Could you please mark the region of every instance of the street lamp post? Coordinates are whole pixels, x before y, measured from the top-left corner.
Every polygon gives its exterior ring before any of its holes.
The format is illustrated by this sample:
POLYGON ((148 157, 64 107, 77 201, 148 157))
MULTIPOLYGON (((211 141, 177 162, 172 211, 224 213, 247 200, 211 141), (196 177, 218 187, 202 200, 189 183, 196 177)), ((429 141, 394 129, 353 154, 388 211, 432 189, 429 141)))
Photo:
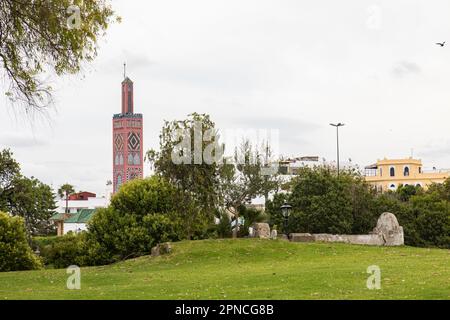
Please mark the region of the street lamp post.
POLYGON ((338 123, 336 124, 330 123, 331 126, 336 127, 337 139, 337 174, 339 177, 340 165, 340 160, 339 143, 339 127, 346 125, 342 123, 338 123))
POLYGON ((284 230, 287 238, 289 239, 287 229, 288 224, 288 220, 292 206, 290 205, 285 201, 283 205, 280 207, 282 214, 284 218, 284 230))

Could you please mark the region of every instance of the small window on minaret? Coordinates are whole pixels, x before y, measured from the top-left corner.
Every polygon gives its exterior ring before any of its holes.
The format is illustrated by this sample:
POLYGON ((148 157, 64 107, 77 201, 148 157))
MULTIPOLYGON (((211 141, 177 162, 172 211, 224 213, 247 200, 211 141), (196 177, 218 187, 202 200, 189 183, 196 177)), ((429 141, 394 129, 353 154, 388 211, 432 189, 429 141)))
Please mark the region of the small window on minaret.
POLYGON ((128 108, 127 112, 130 113, 132 113, 132 92, 131 87, 128 87, 128 108))

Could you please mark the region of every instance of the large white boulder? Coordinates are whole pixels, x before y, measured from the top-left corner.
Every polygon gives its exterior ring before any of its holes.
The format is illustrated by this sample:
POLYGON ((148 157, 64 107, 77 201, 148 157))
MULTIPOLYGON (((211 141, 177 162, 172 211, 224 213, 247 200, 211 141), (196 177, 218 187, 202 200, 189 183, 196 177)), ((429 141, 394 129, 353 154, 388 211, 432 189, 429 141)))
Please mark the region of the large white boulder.
POLYGON ((404 235, 403 228, 399 224, 397 219, 395 215, 389 212, 385 212, 378 218, 377 224, 372 233, 381 235, 384 241, 384 245, 389 246, 398 246, 404 244, 404 235))

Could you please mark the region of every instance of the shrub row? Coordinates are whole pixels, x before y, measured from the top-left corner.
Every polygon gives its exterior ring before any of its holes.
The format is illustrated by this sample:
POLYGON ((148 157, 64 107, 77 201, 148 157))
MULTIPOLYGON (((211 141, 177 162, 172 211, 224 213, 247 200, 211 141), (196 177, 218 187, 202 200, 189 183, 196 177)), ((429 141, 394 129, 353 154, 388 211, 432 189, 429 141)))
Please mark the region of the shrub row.
POLYGON ((338 177, 333 170, 321 167, 319 168, 302 168, 298 176, 292 180, 288 188, 289 192, 275 195, 273 200, 266 202, 266 210, 270 216, 270 225, 284 226, 284 220, 280 208, 284 201, 288 201, 293 207, 292 213, 288 220, 287 230, 281 229, 285 232, 333 233, 338 234, 366 234, 373 229, 380 214, 384 212, 390 212, 395 214, 400 224, 404 227, 405 244, 415 246, 433 246, 445 248, 450 248, 450 179, 443 184, 434 184, 426 191, 419 187, 409 186, 399 187, 397 191, 379 194, 356 172, 345 171, 338 177))

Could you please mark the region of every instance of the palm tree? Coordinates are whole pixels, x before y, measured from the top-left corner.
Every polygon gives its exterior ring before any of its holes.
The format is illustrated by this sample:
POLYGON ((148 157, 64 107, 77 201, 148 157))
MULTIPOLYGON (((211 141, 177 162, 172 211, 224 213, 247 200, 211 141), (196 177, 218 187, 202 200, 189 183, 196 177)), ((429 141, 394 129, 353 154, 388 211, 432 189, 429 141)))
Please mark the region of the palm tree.
POLYGON ((68 205, 69 195, 74 193, 75 191, 73 186, 67 183, 63 185, 57 190, 58 194, 61 198, 65 197, 66 202, 66 206, 65 213, 68 214, 68 205))

